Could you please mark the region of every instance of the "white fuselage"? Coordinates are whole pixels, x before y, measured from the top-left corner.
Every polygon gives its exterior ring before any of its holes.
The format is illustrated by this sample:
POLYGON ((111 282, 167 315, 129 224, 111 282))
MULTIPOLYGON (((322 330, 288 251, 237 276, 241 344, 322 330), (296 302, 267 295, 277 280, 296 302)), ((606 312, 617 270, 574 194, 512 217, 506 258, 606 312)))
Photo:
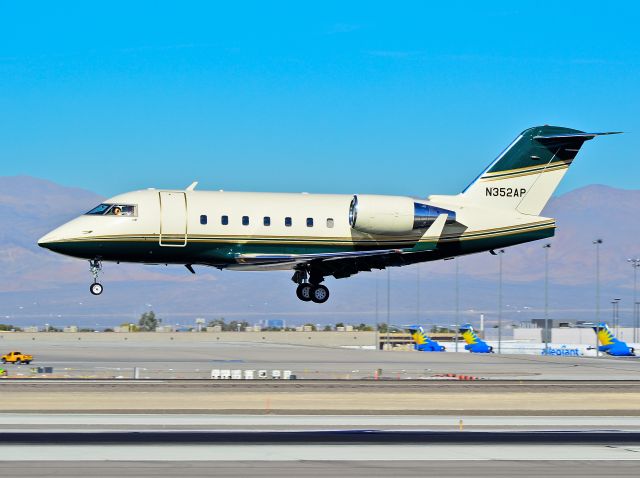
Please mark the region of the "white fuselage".
MULTIPOLYGON (((410 248, 427 238, 428 231, 418 230, 403 234, 372 234, 354 229, 349 223, 349 210, 353 195, 224 192, 220 191, 170 191, 149 189, 122 194, 109 199, 106 204, 135 206, 135 215, 82 215, 44 236, 39 242, 54 250, 78 257, 131 262, 208 264, 222 267, 240 263, 248 270, 254 254, 307 254, 346 251, 410 248)), ((445 226, 442 236, 434 238, 442 248, 442 254, 429 254, 423 260, 437 259, 443 256, 474 252, 523 242, 519 235, 553 230, 554 220, 505 210, 489 210, 462 203, 459 196, 438 196, 437 201, 414 199, 416 203, 432 205, 456 212, 456 222, 445 226), (448 252, 447 245, 456 247, 448 252)))

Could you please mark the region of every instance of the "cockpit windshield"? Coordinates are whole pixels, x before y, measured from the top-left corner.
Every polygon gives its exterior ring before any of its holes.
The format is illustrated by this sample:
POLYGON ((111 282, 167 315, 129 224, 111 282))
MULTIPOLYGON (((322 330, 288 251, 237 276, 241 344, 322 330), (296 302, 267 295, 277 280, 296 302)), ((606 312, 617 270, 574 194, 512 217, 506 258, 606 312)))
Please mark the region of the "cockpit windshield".
POLYGON ((117 216, 127 216, 131 217, 137 215, 137 208, 135 205, 115 204, 110 204, 104 203, 97 206, 85 214, 90 215, 94 215, 117 216))

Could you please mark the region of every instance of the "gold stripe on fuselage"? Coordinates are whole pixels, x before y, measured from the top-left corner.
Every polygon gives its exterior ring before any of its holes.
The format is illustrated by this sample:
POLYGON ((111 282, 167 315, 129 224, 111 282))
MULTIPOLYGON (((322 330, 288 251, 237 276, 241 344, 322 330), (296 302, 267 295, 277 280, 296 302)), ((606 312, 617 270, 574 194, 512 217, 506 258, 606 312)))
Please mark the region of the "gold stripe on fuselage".
MULTIPOLYGON (((434 242, 449 242, 464 241, 511 235, 556 227, 554 219, 516 226, 511 226, 458 233, 446 234, 439 237, 390 238, 385 240, 367 239, 356 239, 343 237, 297 236, 263 236, 259 235, 249 236, 230 235, 226 236, 192 235, 187 235, 187 242, 212 243, 262 244, 317 245, 361 246, 366 245, 412 245, 417 243, 434 242)), ((160 237, 158 234, 143 235, 122 235, 83 237, 65 240, 65 242, 94 242, 98 241, 113 242, 158 242, 160 237)), ((184 241, 185 235, 162 235, 163 240, 170 241, 184 241)))

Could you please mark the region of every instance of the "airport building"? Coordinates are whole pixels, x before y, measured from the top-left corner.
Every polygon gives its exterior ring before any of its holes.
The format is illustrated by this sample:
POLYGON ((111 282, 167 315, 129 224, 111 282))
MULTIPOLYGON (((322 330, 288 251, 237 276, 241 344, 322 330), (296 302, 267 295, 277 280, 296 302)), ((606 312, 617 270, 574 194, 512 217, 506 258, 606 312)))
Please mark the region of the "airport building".
MULTIPOLYGON (((548 341, 554 343, 589 344, 593 344, 596 338, 593 330, 590 324, 578 321, 574 323, 565 321, 549 320, 550 324, 550 336, 548 341)), ((544 319, 534 319, 530 322, 522 323, 521 326, 513 329, 513 340, 525 342, 533 342, 537 343, 546 341, 544 323, 544 319)), ((634 342, 634 329, 631 327, 615 327, 610 325, 611 330, 619 340, 630 342, 634 342)), ((640 328, 635 336, 640 338, 640 328)))

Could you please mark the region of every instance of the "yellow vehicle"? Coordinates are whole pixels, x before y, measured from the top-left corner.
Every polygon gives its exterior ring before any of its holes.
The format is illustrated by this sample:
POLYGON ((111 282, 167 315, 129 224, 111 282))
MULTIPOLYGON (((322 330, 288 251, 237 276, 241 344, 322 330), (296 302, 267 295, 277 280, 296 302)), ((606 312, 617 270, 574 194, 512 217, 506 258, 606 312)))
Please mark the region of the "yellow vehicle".
POLYGON ((33 359, 32 355, 25 354, 16 351, 12 351, 7 354, 3 355, 1 360, 3 364, 10 363, 18 364, 20 363, 25 364, 29 364, 33 359))

